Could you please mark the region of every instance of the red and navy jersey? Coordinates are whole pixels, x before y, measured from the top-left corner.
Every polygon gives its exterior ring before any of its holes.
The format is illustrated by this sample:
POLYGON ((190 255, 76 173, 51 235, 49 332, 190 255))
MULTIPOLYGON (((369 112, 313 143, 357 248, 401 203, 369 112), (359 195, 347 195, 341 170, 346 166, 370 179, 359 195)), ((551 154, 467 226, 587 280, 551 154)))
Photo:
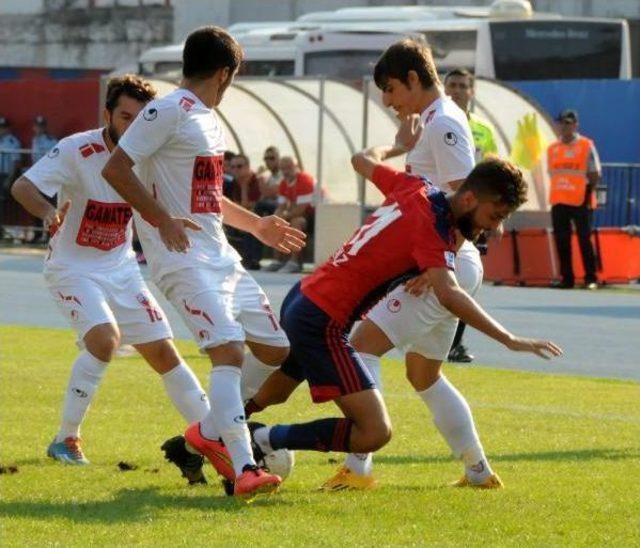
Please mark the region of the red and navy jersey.
POLYGON ((345 326, 356 319, 359 312, 365 307, 372 304, 372 299, 381 297, 390 283, 399 277, 413 271, 417 273, 432 268, 445 268, 454 269, 455 244, 450 207, 446 196, 423 178, 395 170, 387 166, 377 166, 373 173, 372 180, 387 199, 333 256, 313 273, 302 281, 302 293, 332 318, 345 326))

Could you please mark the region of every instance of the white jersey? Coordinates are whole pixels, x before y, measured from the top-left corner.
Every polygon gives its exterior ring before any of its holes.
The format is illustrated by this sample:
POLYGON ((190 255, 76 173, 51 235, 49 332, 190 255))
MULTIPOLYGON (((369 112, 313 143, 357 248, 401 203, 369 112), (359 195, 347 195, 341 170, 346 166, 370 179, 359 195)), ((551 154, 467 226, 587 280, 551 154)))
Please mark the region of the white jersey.
POLYGON ((475 164, 475 148, 473 138, 466 115, 449 97, 443 96, 435 101, 421 113, 421 121, 423 128, 420 138, 412 150, 408 154, 406 160, 406 168, 407 172, 427 177, 433 184, 445 192, 453 191, 448 183, 455 180, 464 179, 471 171, 475 164))
POLYGON ((169 252, 161 240, 158 230, 146 222, 135 212, 136 224, 153 279, 157 280, 170 273, 187 268, 204 267, 220 269, 240 261, 239 255, 229 244, 223 231, 221 210, 223 175, 223 155, 226 148, 224 133, 213 110, 204 105, 197 96, 185 89, 179 89, 164 97, 150 102, 139 114, 120 140, 119 146, 141 169, 143 182, 154 196, 172 216, 190 218, 203 226, 201 231, 186 230, 192 246, 186 253, 169 252))
POLYGON ((132 236, 132 209, 103 178, 100 173, 109 157, 109 151, 103 137, 103 128, 74 134, 63 139, 24 174, 41 192, 50 197, 58 193, 59 206, 71 199, 71 206, 62 225, 49 243, 50 251, 45 261, 45 272, 71 270, 75 272, 98 272, 125 266, 137 267, 131 244, 132 236))

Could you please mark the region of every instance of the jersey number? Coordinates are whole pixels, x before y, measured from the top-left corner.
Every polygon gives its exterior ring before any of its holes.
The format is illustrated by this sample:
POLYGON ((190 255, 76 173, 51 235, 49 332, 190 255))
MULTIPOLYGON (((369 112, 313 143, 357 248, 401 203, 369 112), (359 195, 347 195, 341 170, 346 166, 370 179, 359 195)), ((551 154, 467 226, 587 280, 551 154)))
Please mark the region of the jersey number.
POLYGON ((366 223, 358 229, 351 239, 343 245, 341 249, 335 254, 332 260, 333 265, 337 266, 348 261, 349 257, 357 255, 360 250, 374 237, 396 220, 401 217, 402 213, 397 203, 394 203, 389 205, 380 207, 368 218, 366 223))

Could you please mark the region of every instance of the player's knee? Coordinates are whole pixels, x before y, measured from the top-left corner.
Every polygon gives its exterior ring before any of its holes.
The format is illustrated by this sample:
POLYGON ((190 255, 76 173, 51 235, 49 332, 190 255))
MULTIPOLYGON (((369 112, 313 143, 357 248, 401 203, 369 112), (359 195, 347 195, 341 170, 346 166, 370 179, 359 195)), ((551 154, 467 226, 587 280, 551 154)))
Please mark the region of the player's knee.
POLYGON ((357 448, 354 449, 358 452, 374 452, 382 448, 391 440, 392 434, 392 429, 391 424, 387 419, 382 419, 369 427, 358 441, 357 448))
POLYGON ((121 341, 120 334, 117 328, 110 324, 103 324, 93 328, 87 333, 83 339, 87 350, 98 359, 104 362, 110 362, 119 346, 121 341))
POLYGON ((279 367, 289 355, 289 347, 278 347, 261 345, 261 348, 253 348, 252 352, 257 359, 264 364, 275 367, 279 367))
POLYGON ((213 365, 227 365, 241 367, 244 360, 244 343, 233 341, 214 347, 207 348, 206 351, 213 365))

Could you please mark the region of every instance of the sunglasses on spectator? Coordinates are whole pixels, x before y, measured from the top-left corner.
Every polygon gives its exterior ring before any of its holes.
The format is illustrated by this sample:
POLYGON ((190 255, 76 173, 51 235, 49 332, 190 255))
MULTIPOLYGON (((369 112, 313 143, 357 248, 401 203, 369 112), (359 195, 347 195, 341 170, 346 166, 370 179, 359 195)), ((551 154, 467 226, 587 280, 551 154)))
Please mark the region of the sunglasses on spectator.
POLYGON ((246 166, 248 164, 243 163, 241 164, 232 164, 229 166, 233 169, 240 169, 246 166))

